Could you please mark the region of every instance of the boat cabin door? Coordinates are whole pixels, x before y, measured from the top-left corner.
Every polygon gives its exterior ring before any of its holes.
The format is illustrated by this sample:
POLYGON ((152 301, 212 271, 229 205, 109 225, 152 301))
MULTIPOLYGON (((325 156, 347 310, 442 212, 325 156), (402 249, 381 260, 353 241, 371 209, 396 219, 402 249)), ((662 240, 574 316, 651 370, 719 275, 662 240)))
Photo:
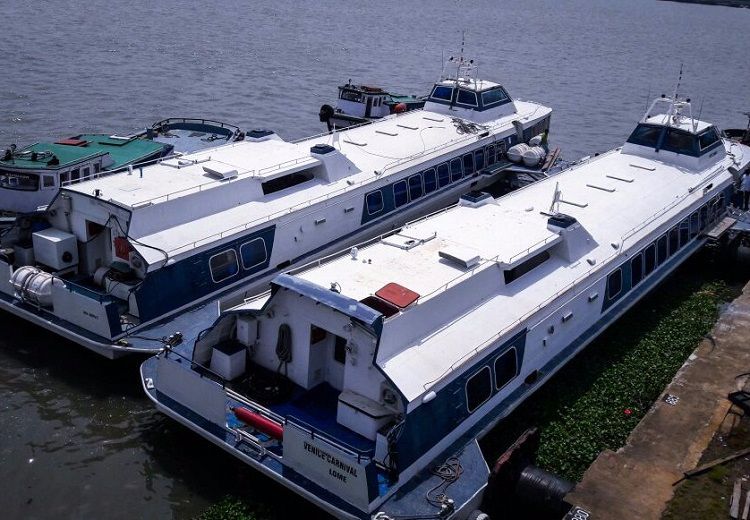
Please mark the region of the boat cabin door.
POLYGON ((321 382, 326 382, 332 387, 340 391, 343 389, 347 339, 312 324, 310 334, 310 371, 312 375, 309 386, 311 387, 321 382))

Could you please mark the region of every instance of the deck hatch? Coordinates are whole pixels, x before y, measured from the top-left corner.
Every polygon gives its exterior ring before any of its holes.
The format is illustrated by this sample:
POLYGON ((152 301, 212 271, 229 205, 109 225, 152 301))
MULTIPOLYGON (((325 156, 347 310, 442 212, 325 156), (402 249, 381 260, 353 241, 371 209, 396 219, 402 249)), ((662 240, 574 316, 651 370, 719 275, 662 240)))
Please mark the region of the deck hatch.
POLYGON ((393 282, 387 284, 376 292, 375 295, 379 298, 394 305, 400 309, 404 309, 413 303, 419 298, 419 294, 405 287, 393 282))
POLYGON ((237 169, 231 167, 217 162, 213 161, 203 166, 203 170, 209 175, 213 177, 221 180, 225 180, 237 177, 238 173, 237 169))
POLYGON ((481 256, 476 251, 463 248, 449 247, 439 251, 439 257, 465 268, 470 268, 479 264, 481 260, 481 256))
POLYGON ((63 139, 55 142, 55 144, 71 146, 84 146, 88 144, 88 141, 83 140, 75 138, 66 138, 68 139, 63 139))

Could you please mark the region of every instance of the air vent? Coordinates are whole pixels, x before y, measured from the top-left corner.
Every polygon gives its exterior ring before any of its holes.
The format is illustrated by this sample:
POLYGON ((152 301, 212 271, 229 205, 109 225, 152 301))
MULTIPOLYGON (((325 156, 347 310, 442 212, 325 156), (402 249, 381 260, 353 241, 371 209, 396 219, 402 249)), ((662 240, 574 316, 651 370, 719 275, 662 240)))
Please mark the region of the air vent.
POLYGON ((574 217, 561 213, 557 213, 559 214, 554 215, 549 218, 547 223, 548 227, 554 227, 558 228, 565 229, 577 223, 577 221, 574 217))
POLYGON ((316 144, 309 149, 312 154, 322 155, 334 152, 337 150, 334 147, 326 144, 316 144))
POLYGON ((266 129, 253 129, 248 132, 246 137, 249 139, 259 140, 263 140, 269 136, 273 135, 274 133, 273 131, 266 129))
POLYGON ((222 180, 227 180, 238 176, 238 171, 230 166, 221 163, 215 162, 211 163, 203 166, 203 170, 209 175, 215 178, 222 180))
POLYGON ((481 260, 481 256, 477 252, 473 250, 454 247, 450 247, 439 251, 439 256, 444 259, 459 266, 467 269, 475 266, 479 264, 481 260))

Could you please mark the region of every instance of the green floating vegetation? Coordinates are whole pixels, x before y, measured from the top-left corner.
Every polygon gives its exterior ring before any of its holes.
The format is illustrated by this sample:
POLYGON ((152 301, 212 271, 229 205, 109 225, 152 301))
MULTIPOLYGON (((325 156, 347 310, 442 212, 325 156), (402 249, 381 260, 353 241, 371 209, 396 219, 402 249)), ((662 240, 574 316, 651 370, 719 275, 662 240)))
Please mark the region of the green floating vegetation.
POLYGON ((686 280, 675 277, 657 290, 658 294, 644 301, 622 318, 559 373, 535 396, 521 418, 509 418, 517 425, 513 428, 517 433, 519 424, 524 426, 537 425, 541 433, 537 464, 570 480, 577 481, 602 450, 621 448, 630 433, 650 408, 700 341, 713 328, 718 312, 718 304, 731 298, 730 290, 724 281, 686 280))
POLYGON ((247 505, 237 498, 226 496, 219 502, 211 506, 199 516, 195 520, 256 520, 267 517, 267 515, 257 516, 247 505))

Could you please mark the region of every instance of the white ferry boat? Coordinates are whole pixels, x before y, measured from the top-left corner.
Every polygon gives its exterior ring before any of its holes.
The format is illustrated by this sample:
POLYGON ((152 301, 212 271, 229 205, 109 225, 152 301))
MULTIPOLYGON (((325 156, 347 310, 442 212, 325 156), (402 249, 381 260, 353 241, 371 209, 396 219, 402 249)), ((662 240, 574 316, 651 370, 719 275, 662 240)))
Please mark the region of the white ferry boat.
POLYGON ((109 357, 129 352, 156 352, 163 347, 164 329, 181 331, 164 342, 190 341, 216 318, 216 303, 256 292, 281 270, 382 233, 457 201, 461 193, 481 188, 499 179, 508 165, 504 152, 511 146, 548 130, 551 109, 536 103, 511 99, 502 85, 472 77, 466 63, 459 63, 457 76, 436 82, 425 109, 387 117, 367 126, 287 143, 270 130, 249 131, 245 139, 134 170, 128 175, 113 175, 63 187, 42 219, 22 218, 12 232, 3 237, 0 261, 0 307, 109 357))
POLYGON ((692 118, 689 103, 663 98, 654 103, 623 146, 498 199, 482 196, 464 197, 459 205, 410 224, 400 230, 325 261, 274 278, 271 292, 226 312, 193 344, 168 349, 143 363, 141 370, 145 391, 161 411, 339 518, 463 518, 477 506, 490 473, 476 441, 702 245, 707 231, 724 217, 735 179, 750 165, 750 148, 721 138, 715 126, 692 118), (433 471, 448 461, 447 471, 433 471))

